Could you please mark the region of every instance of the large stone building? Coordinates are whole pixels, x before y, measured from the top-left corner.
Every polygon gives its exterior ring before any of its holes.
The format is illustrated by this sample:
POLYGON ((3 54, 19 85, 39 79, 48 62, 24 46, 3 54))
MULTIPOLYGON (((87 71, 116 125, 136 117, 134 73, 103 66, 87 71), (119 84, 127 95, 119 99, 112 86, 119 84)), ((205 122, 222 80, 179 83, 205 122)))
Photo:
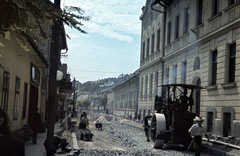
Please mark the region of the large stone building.
POLYGON ((239 102, 240 96, 239 92, 240 88, 240 59, 240 17, 239 19, 240 4, 238 0, 223 1, 219 0, 197 0, 193 1, 189 0, 169 0, 165 1, 161 0, 147 0, 140 18, 142 22, 142 39, 141 44, 140 77, 139 105, 138 110, 142 118, 148 113, 153 112, 154 95, 160 94, 164 91, 157 87, 163 84, 185 83, 204 87, 204 89, 194 92, 194 106, 193 111, 198 115, 205 117, 207 130, 215 134, 223 136, 231 136, 240 137, 239 126, 240 128, 240 106, 239 102))
POLYGON ((138 103, 139 77, 139 72, 138 70, 128 76, 124 81, 117 85, 113 88, 114 93, 113 98, 113 106, 112 111, 114 115, 123 117, 130 118, 136 117, 136 115, 138 108, 138 103))

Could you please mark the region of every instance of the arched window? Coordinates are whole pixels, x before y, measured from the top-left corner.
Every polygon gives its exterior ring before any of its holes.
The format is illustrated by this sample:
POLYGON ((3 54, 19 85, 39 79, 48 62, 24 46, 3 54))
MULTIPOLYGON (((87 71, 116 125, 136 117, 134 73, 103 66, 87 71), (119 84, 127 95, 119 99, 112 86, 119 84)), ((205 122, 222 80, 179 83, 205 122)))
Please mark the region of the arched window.
POLYGON ((194 71, 197 70, 201 69, 200 68, 200 61, 199 57, 196 57, 194 61, 194 71))

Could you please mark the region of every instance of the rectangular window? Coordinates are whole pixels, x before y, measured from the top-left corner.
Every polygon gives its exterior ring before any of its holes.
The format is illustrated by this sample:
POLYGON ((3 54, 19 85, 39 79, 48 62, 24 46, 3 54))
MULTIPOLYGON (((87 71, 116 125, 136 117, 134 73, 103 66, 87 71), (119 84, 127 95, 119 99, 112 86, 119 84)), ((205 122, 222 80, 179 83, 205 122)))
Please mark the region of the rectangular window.
POLYGON ((227 137, 231 135, 231 113, 226 113, 228 112, 224 113, 223 114, 223 137, 227 137))
POLYGON ((2 104, 1 104, 3 109, 4 109, 5 112, 9 111, 8 110, 8 105, 9 91, 10 75, 8 72, 4 71, 3 76, 3 83, 2 98, 2 104))
POLYGON ((167 68, 166 71, 166 84, 169 84, 169 68, 167 68))
POLYGON ((202 18, 203 14, 203 0, 198 0, 197 11, 197 25, 199 25, 203 23, 203 16, 202 18))
POLYGON ((175 39, 178 39, 179 37, 179 15, 177 15, 175 21, 175 39))
POLYGON ((215 49, 212 53, 212 78, 211 85, 216 85, 217 77, 217 59, 218 51, 216 50, 215 49))
POLYGON ((159 94, 158 93, 158 72, 156 72, 155 75, 155 95, 159 94))
POLYGON ((24 87, 23 100, 23 106, 22 119, 25 119, 26 117, 27 104, 28 92, 28 84, 26 83, 24 83, 24 87))
POLYGON ((185 20, 184 18, 185 22, 185 24, 183 28, 184 28, 183 32, 184 34, 188 32, 189 28, 189 8, 185 8, 184 15, 185 20))
POLYGON ((170 44, 171 38, 171 22, 168 22, 168 26, 167 39, 167 44, 170 44))
POLYGON ((13 119, 16 120, 18 119, 19 105, 20 91, 20 78, 16 77, 15 86, 15 91, 14 106, 13 115, 13 119))
POLYGON ((236 43, 234 43, 230 45, 229 48, 229 82, 235 82, 235 70, 236 66, 235 68, 236 64, 236 43))
POLYGON ((213 132, 213 112, 207 112, 207 132, 213 132))
POLYGON ((173 73, 172 78, 172 83, 175 84, 177 83, 177 65, 175 65, 173 66, 172 75, 173 73))
POLYGON ((213 0, 213 16, 218 14, 219 12, 220 7, 219 9, 220 4, 219 6, 219 0, 213 0))
POLYGON ((140 91, 141 94, 140 96, 142 99, 143 95, 143 82, 144 80, 142 76, 141 81, 141 93, 140 91))
POLYGON ((181 78, 181 83, 184 84, 186 84, 186 80, 187 66, 187 62, 186 61, 182 63, 181 76, 182 80, 181 78))
POLYGON ((142 60, 144 60, 145 56, 145 42, 143 42, 142 53, 142 60))
POLYGON ((145 96, 147 96, 148 92, 148 88, 147 90, 148 86, 148 75, 146 75, 145 82, 145 96))
POLYGON ((158 29, 157 32, 157 50, 160 50, 160 29, 158 29))
POLYGON ((152 92, 153 80, 153 74, 150 74, 150 78, 149 87, 149 95, 152 96, 152 92))
POLYGON ((147 46, 146 55, 148 59, 149 56, 150 44, 150 39, 148 37, 147 42, 147 46))
POLYGON ((151 53, 153 54, 154 53, 155 39, 155 34, 152 34, 152 38, 151 47, 151 53))

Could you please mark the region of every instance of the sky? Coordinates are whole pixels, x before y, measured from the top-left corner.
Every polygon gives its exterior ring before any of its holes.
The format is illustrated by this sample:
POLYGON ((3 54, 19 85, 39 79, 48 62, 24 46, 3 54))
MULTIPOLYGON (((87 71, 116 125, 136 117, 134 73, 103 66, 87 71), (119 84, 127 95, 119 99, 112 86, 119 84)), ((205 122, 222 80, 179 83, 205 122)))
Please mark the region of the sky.
POLYGON ((146 0, 62 0, 62 6, 66 5, 69 6, 76 6, 82 8, 85 12, 84 16, 90 16, 90 21, 86 21, 82 27, 83 30, 87 31, 87 34, 80 33, 72 28, 65 26, 66 34, 71 38, 67 39, 68 51, 67 57, 62 58, 62 63, 67 63, 68 67, 68 71, 73 81, 73 78, 82 83, 89 81, 95 81, 101 79, 112 77, 117 77, 121 74, 129 74, 135 72, 140 66, 140 50, 141 24, 140 17, 142 12, 142 8, 145 4, 146 0))

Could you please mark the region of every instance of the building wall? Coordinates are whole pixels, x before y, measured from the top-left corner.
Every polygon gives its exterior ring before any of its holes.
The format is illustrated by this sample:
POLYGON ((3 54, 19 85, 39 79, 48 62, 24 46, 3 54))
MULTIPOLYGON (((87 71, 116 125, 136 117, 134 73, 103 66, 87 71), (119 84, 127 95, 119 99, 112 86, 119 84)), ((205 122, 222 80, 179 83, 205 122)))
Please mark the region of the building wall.
POLYGON ((152 1, 146 1, 146 5, 143 9, 142 16, 141 14, 140 20, 142 20, 141 46, 140 64, 139 85, 139 98, 138 115, 138 119, 141 120, 147 115, 149 115, 154 112, 154 104, 155 96, 161 93, 161 88, 159 87, 162 82, 162 70, 163 66, 161 62, 164 51, 163 46, 164 43, 162 39, 164 38, 164 27, 163 20, 164 16, 155 11, 151 10, 150 6, 152 1))
MULTIPOLYGON (((186 61, 186 82, 184 83, 197 85, 197 82, 206 89, 201 90, 200 107, 194 106, 193 111, 198 114, 197 110, 199 109, 199 115, 200 115, 206 118, 205 126, 208 128, 213 126, 211 132, 218 135, 225 136, 231 135, 232 136, 240 137, 240 133, 237 129, 240 127, 239 123, 240 119, 240 109, 239 101, 240 97, 239 93, 240 67, 239 62, 240 38, 239 34, 240 30, 240 22, 239 17, 240 3, 230 4, 230 1, 220 1, 219 6, 219 11, 215 14, 213 14, 213 1, 203 0, 202 9, 202 22, 198 24, 197 22, 199 3, 201 1, 192 1, 188 0, 174 1, 171 6, 167 8, 165 19, 162 14, 158 12, 158 17, 151 15, 153 14, 149 7, 150 0, 148 0, 142 15, 142 31, 141 56, 143 52, 143 44, 142 44, 151 33, 156 33, 153 28, 156 24, 161 22, 165 24, 161 30, 165 32, 164 38, 160 38, 164 46, 160 53, 161 59, 154 67, 153 62, 149 61, 145 64, 141 63, 140 72, 140 80, 139 107, 139 111, 144 118, 143 110, 146 110, 152 107, 153 100, 152 102, 150 98, 144 98, 145 94, 141 95, 141 89, 149 91, 149 82, 145 83, 146 79, 146 76, 158 70, 163 79, 159 78, 159 85, 163 84, 182 83, 183 74, 182 73, 182 64, 186 61), (230 83, 228 81, 230 45, 234 43, 236 44, 235 75, 235 81, 230 83), (212 67, 213 51, 217 50, 217 57, 216 84, 212 85, 211 83, 212 77, 212 67), (185 14, 186 8, 189 8, 189 29, 184 33, 185 21, 185 14), (175 78, 174 68, 176 68, 176 76, 175 78), (171 22, 171 28, 167 24, 171 22), (179 16, 179 21, 177 22, 177 16, 179 16), (179 33, 176 36, 177 28, 179 33), (150 22, 148 19, 154 19, 150 22), (156 22, 159 18, 160 22, 156 22), (149 21, 147 25, 145 21, 149 21), (169 43, 168 41, 169 35, 170 36, 169 43)), ((196 104, 197 98, 195 94, 194 100, 196 104)), ((160 95, 162 90, 157 90, 160 95)))
POLYGON ((114 92, 113 103, 113 114, 117 116, 127 117, 132 118, 136 115, 138 104, 138 98, 139 76, 138 72, 134 72, 134 74, 130 75, 130 77, 120 84, 113 88, 114 92))
MULTIPOLYGON (((0 102, 2 108, 2 104, 3 82, 3 72, 5 71, 9 73, 10 75, 9 89, 8 102, 7 112, 12 123, 12 130, 16 130, 21 128, 24 124, 27 124, 28 116, 28 108, 30 91, 31 77, 31 65, 32 63, 39 66, 43 67, 44 66, 37 55, 34 51, 31 46, 27 44, 29 51, 26 51, 22 49, 15 39, 15 35, 14 37, 12 33, 11 40, 7 40, 0 36, 0 41, 4 46, 0 46, 0 53, 3 57, 0 57, 0 102), (20 89, 18 103, 18 108, 17 119, 13 119, 14 106, 15 96, 15 89, 16 77, 20 78, 20 89), (24 83, 26 83, 28 87, 27 99, 26 114, 25 118, 22 118, 23 108, 24 85, 24 83)), ((38 104, 40 104, 41 95, 39 89, 39 95, 38 104)))

